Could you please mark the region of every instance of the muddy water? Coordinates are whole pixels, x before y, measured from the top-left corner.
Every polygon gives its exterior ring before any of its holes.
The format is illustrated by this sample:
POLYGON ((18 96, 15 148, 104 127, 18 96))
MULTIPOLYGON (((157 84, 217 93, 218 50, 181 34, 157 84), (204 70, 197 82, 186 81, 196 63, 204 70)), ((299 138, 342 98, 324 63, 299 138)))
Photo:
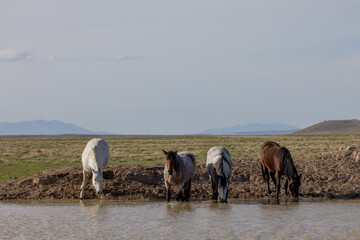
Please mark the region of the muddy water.
POLYGON ((161 202, 126 202, 99 200, 87 200, 89 201, 65 202, 0 202, 0 239, 175 239, 299 239, 360 239, 360 200, 336 201, 282 201, 278 203, 274 201, 232 201, 227 204, 218 204, 210 202, 171 203, 161 202))

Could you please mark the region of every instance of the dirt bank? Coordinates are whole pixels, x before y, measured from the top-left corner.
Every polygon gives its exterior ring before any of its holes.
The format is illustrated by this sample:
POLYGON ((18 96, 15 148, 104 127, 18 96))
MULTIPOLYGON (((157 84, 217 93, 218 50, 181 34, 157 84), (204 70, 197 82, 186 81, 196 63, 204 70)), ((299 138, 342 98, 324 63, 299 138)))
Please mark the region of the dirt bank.
MULTIPOLYGON (((302 184, 300 190, 300 197, 351 198, 360 198, 360 148, 350 147, 336 152, 311 156, 293 158, 299 173, 303 173, 302 184)), ((0 200, 11 199, 75 199, 79 197, 82 180, 82 170, 81 166, 52 170, 48 170, 36 175, 0 182, 0 200)), ((163 164, 156 165, 136 166, 107 166, 104 172, 104 179, 103 183, 105 199, 140 200, 165 200, 165 190, 163 182, 163 164)), ((241 158, 242 159, 233 158, 233 169, 230 187, 229 199, 246 199, 267 198, 266 185, 263 180, 261 174, 259 159, 241 158)), ((211 199, 211 188, 209 178, 206 172, 204 161, 198 160, 196 173, 193 179, 191 199, 211 199)), ((89 184, 85 193, 85 198, 96 198, 94 189, 89 184)), ((284 191, 282 187, 280 197, 285 198, 284 191)), ((176 196, 174 191, 172 201, 176 196)), ((276 196, 273 191, 272 197, 276 196)), ((273 184, 271 189, 275 190, 273 184)))

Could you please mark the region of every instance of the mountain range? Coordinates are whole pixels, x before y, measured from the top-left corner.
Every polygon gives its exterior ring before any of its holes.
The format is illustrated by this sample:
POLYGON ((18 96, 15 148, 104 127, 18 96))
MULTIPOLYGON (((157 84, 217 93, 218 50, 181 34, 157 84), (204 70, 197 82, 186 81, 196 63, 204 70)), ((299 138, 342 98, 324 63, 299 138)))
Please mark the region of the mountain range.
POLYGON ((71 123, 66 123, 59 121, 55 121, 36 120, 32 121, 25 121, 12 123, 6 122, 0 122, 0 135, 50 135, 73 134, 90 134, 94 135, 99 134, 108 134, 110 133, 92 131, 82 128, 71 123))
POLYGON ((242 125, 238 125, 230 127, 220 128, 211 128, 204 131, 199 134, 203 135, 272 135, 291 134, 301 129, 297 127, 285 124, 275 123, 266 124, 258 123, 248 123, 250 124, 242 125))
MULTIPOLYGON (((238 125, 230 127, 220 128, 210 128, 198 134, 203 135, 275 135, 292 134, 305 135, 309 134, 313 135, 324 134, 360 134, 360 120, 353 119, 351 120, 331 120, 318 123, 304 129, 300 129, 295 126, 285 124, 273 123, 268 124, 256 123, 252 123, 244 125, 238 125)), ((66 123, 58 121, 33 120, 35 121, 25 121, 12 123, 6 122, 0 122, 0 135, 51 135, 74 134, 97 135, 107 135, 112 133, 100 131, 94 131, 88 130, 71 123, 66 123)))

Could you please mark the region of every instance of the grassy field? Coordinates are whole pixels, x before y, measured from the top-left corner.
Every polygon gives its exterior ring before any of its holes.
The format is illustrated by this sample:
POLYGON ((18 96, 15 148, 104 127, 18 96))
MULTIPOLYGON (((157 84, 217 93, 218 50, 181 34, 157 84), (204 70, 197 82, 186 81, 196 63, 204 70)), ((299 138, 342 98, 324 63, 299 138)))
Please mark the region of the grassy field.
MULTIPOLYGON (((289 149, 294 157, 302 155, 308 155, 336 151, 341 147, 356 146, 360 146, 360 135, 307 136, 303 136, 286 135, 284 136, 102 136, 109 143, 110 151, 110 160, 109 164, 114 165, 151 164, 164 162, 164 157, 161 149, 167 150, 189 151, 195 154, 198 161, 205 161, 207 152, 213 145, 224 146, 230 151, 232 158, 257 158, 259 146, 264 142, 268 140, 272 140, 289 149)), ((87 142, 92 137, 86 136, 50 136, 38 137, 35 136, 31 137, 0 137, 0 182, 11 178, 34 174, 44 170, 76 165, 81 165, 81 154, 87 142)))

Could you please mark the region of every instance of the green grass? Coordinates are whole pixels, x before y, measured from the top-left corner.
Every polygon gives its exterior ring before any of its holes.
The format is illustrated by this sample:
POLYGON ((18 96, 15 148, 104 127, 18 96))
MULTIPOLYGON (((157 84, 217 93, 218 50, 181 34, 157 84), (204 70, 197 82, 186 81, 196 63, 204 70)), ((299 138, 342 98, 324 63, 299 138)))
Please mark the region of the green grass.
MULTIPOLYGON (((151 164, 164 162, 164 156, 161 150, 167 150, 189 151, 194 154, 199 162, 205 161, 207 151, 214 146, 225 146, 229 151, 233 158, 258 158, 258 151, 261 144, 268 140, 272 140, 289 149, 294 157, 302 155, 308 155, 320 153, 336 151, 341 147, 358 146, 360 142, 360 135, 307 136, 286 135, 284 136, 102 136, 108 142, 110 149, 110 160, 109 164, 116 165, 151 164)), ((81 165, 81 154, 87 142, 92 137, 86 136, 49 136, 43 137, 36 136, 32 137, 0 137, 0 182, 15 177, 30 175, 44 171, 44 170, 76 165, 81 165)))

